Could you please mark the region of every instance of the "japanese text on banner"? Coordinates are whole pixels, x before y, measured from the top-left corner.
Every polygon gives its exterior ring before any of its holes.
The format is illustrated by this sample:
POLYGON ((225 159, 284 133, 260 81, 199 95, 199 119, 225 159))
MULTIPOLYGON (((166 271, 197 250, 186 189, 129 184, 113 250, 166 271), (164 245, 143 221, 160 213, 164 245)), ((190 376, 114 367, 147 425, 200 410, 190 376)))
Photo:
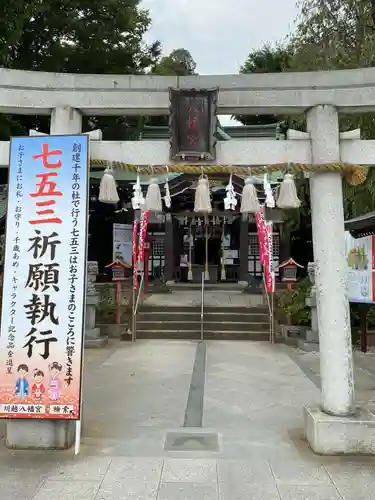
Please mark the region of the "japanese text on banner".
POLYGON ((7 336, 0 336, 0 374, 0 417, 23 418, 79 418, 81 374, 82 329, 86 256, 87 206, 87 153, 88 141, 86 136, 17 137, 11 141, 11 154, 9 192, 1 332, 7 331, 7 336))

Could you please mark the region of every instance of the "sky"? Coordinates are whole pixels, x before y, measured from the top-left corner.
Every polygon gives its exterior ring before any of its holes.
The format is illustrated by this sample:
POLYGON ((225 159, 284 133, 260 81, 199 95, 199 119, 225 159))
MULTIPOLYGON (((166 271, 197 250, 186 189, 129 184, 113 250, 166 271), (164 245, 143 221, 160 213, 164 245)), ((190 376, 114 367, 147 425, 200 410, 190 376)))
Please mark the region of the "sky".
POLYGON ((152 26, 147 36, 147 41, 161 40, 165 55, 177 48, 185 48, 189 50, 197 64, 197 73, 202 74, 232 74, 237 72, 246 59, 248 53, 254 49, 261 47, 263 43, 281 41, 292 29, 298 13, 295 0, 142 0, 142 6, 150 10, 152 26))
MULTIPOLYGON (((197 64, 197 73, 202 74, 236 74, 250 52, 268 42, 273 43, 283 40, 291 31, 298 14, 295 0, 218 0, 142 0, 142 6, 149 9, 152 21, 152 25, 145 40, 150 41, 160 40, 163 48, 163 53, 167 54, 177 48, 187 48, 197 64)), ((235 124, 229 117, 221 118, 222 123, 226 125, 235 124)))

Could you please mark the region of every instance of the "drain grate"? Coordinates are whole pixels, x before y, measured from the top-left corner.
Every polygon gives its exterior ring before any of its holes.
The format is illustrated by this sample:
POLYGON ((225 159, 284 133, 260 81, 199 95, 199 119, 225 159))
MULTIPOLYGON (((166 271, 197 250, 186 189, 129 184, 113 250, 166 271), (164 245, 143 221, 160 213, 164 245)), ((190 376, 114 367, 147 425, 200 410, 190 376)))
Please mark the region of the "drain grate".
POLYGON ((216 452, 220 450, 218 435, 214 433, 192 432, 180 431, 174 432, 167 432, 164 447, 165 451, 193 451, 216 452))

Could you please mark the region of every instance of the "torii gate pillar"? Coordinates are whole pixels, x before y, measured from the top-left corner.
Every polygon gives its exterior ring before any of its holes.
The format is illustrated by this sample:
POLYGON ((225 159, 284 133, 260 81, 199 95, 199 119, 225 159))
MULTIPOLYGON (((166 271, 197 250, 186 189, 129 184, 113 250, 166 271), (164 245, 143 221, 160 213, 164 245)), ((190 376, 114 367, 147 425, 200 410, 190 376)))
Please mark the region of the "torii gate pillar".
MULTIPOLYGON (((312 174, 310 181, 314 260, 316 265, 315 278, 316 285, 320 351, 321 403, 320 408, 305 408, 305 424, 306 436, 313 451, 320 454, 328 454, 366 452, 375 453, 375 447, 371 443, 366 420, 371 420, 370 416, 356 414, 354 403, 354 390, 352 348, 349 305, 346 280, 345 240, 342 183, 341 174, 337 172, 322 172, 312 174)), ((313 163, 318 164, 340 162, 340 151, 338 114, 335 106, 321 105, 311 109, 307 115, 307 126, 311 141, 313 163)))

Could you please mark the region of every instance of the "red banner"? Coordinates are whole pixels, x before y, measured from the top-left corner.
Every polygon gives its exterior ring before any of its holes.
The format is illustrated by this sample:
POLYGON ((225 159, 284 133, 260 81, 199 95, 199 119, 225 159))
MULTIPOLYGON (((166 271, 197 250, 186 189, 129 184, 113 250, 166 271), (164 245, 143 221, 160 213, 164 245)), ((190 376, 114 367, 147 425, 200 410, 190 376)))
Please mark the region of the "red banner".
POLYGON ((264 257, 265 251, 264 247, 265 239, 265 228, 264 213, 264 209, 262 206, 259 211, 256 214, 256 225, 257 229, 259 246, 260 258, 260 265, 263 266, 264 264, 264 257))
POLYGON ((138 242, 138 230, 139 224, 138 220, 134 220, 133 231, 132 253, 133 255, 133 286, 135 286, 135 288, 138 288, 137 271, 137 260, 138 254, 137 256, 138 242))
POLYGON ((272 222, 265 221, 264 224, 264 269, 266 292, 274 292, 274 283, 273 260, 273 243, 272 222))
POLYGON ((146 211, 142 213, 141 218, 140 232, 139 245, 139 257, 138 259, 139 263, 143 264, 144 260, 144 254, 145 238, 146 238, 148 222, 150 211, 146 211))
POLYGON ((273 256, 272 222, 266 221, 264 219, 264 209, 262 206, 260 210, 256 215, 256 222, 258 237, 260 257, 260 263, 263 268, 266 290, 268 292, 273 292, 274 290, 273 256))

